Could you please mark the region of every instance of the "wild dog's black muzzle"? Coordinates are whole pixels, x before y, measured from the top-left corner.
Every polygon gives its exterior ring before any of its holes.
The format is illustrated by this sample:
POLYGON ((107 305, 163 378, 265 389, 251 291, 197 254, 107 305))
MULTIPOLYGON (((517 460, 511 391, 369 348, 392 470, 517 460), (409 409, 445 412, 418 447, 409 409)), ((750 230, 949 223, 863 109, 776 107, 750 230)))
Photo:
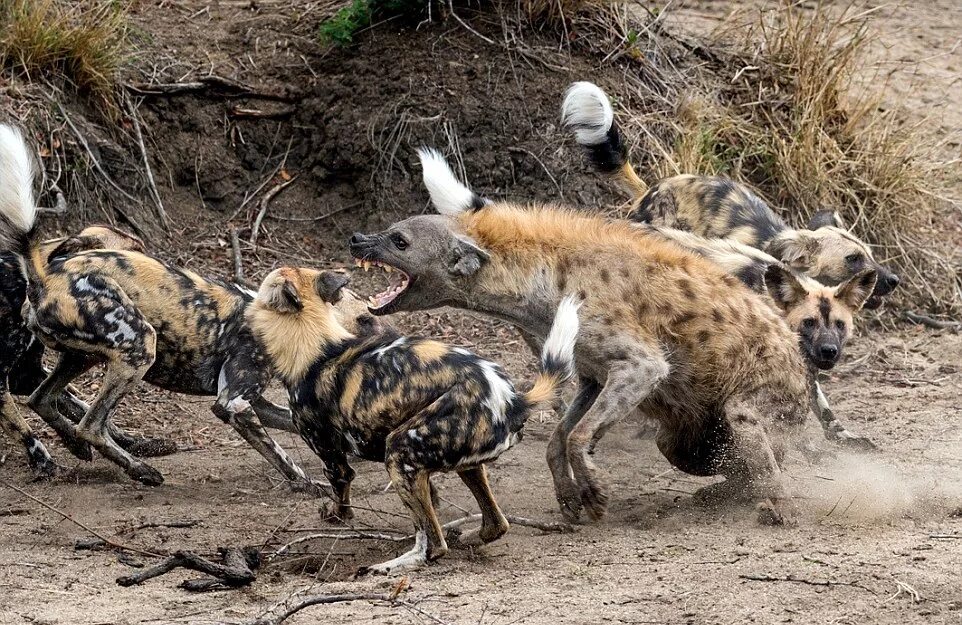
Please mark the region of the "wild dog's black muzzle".
POLYGON ((876 284, 872 294, 874 296, 884 296, 889 294, 897 288, 900 283, 900 278, 894 273, 880 266, 876 268, 877 278, 876 284))

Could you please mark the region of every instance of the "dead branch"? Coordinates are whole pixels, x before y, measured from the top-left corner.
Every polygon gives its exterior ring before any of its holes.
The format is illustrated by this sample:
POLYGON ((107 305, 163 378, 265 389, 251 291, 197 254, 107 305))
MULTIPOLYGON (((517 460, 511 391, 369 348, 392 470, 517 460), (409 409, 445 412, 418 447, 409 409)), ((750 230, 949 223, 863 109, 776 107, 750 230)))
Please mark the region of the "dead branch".
POLYGON ((53 506, 30 494, 18 487, 4 480, 0 480, 0 485, 5 486, 47 509, 57 514, 66 520, 85 530, 111 548, 129 551, 135 553, 152 557, 162 557, 162 554, 139 549, 110 539, 64 512, 53 506))
POLYGON ((956 332, 962 331, 962 322, 953 320, 940 320, 927 315, 922 314, 910 311, 904 313, 905 318, 912 322, 932 329, 943 330, 948 330, 956 332))
POLYGON ((234 279, 235 282, 242 285, 246 284, 243 266, 238 230, 237 228, 232 228, 230 234, 230 240, 233 253, 234 279))
POLYGON ((260 554, 255 548, 218 548, 222 563, 214 562, 191 552, 177 551, 169 558, 157 565, 131 575, 118 577, 116 581, 118 585, 126 587, 140 584, 150 579, 161 576, 179 568, 183 568, 203 573, 211 576, 216 579, 187 580, 180 585, 189 591, 199 592, 222 588, 237 588, 249 585, 256 579, 256 571, 260 564, 260 554))
POLYGON ((126 99, 133 127, 135 132, 135 136, 142 158, 149 189, 155 204, 157 213, 162 225, 169 230, 169 219, 160 196, 154 179, 142 133, 137 110, 128 96, 126 99))
POLYGON ((298 97, 254 87, 226 77, 213 74, 201 77, 194 81, 171 83, 145 84, 125 84, 124 87, 131 93, 142 96, 166 97, 189 94, 201 94, 209 96, 226 98, 239 97, 255 98, 287 102, 296 101, 298 97))
POLYGON ((288 186, 297 180, 298 176, 295 176, 290 179, 280 183, 271 189, 265 194, 260 203, 260 209, 253 223, 250 240, 250 244, 256 247, 257 239, 260 227, 268 209, 270 201, 288 186))
POLYGON ((272 110, 266 110, 247 108, 236 106, 229 106, 227 112, 228 116, 237 119, 285 119, 291 116, 297 109, 292 106, 288 106, 272 110))
POLYGON ((380 601, 389 602, 391 598, 387 595, 370 593, 357 593, 355 594, 327 595, 319 595, 307 598, 288 609, 281 614, 274 617, 269 617, 265 616, 252 621, 249 625, 279 625, 298 612, 311 606, 363 600, 370 601, 380 601))
MULTIPOLYGON (((511 515, 506 515, 506 518, 510 524, 537 529, 544 532, 555 533, 573 533, 576 531, 575 527, 569 524, 561 522, 547 522, 511 515)), ((479 521, 483 517, 479 514, 474 514, 459 518, 443 525, 442 529, 447 530, 454 529, 471 522, 479 521)), ((408 539, 413 538, 409 536, 408 539)))
POLYGON ((763 575, 740 574, 739 578, 752 581, 769 582, 778 582, 795 583, 813 586, 821 586, 825 587, 844 586, 856 587, 874 594, 876 593, 868 588, 856 582, 843 582, 832 580, 811 580, 792 576, 778 577, 763 575))

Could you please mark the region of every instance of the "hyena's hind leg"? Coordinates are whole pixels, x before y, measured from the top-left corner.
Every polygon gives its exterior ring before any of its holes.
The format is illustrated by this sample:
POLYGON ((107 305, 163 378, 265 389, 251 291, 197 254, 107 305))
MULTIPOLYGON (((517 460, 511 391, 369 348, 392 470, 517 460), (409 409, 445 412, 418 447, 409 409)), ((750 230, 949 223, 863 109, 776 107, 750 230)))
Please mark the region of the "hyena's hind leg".
POLYGON ((217 417, 229 425, 264 458, 289 481, 318 495, 330 496, 331 490, 327 485, 311 480, 264 428, 254 411, 252 402, 261 396, 269 381, 269 373, 265 373, 263 367, 256 366, 240 354, 226 361, 219 374, 217 398, 212 410, 217 417))
POLYGON ((478 546, 492 542, 504 535, 509 530, 509 523, 497 504, 491 491, 485 466, 481 465, 474 468, 459 471, 458 475, 469 489, 479 505, 482 517, 482 523, 480 527, 457 535, 456 539, 459 546, 471 547, 478 546))

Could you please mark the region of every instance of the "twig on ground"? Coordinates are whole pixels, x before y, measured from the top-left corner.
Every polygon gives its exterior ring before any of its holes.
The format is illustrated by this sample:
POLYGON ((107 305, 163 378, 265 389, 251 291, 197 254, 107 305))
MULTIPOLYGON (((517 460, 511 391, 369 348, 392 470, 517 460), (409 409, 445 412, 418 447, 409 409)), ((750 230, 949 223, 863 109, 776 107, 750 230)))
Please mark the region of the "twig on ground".
MULTIPOLYGON (((510 524, 537 529, 544 532, 555 533, 573 533, 576 531, 575 527, 569 524, 561 522, 541 521, 528 518, 511 515, 506 515, 506 518, 510 524)), ((468 523, 481 520, 482 516, 479 514, 468 515, 442 525, 442 528, 446 530, 456 528, 468 523)))
POLYGON ((904 313, 905 318, 914 323, 925 326, 929 328, 941 330, 949 330, 957 332, 962 331, 962 322, 953 320, 940 320, 927 315, 922 314, 910 311, 904 313))
POLYGON ((246 108, 238 106, 230 106, 227 112, 229 117, 240 119, 285 119, 291 116, 296 111, 296 107, 290 106, 283 107, 275 110, 266 110, 246 108))
POLYGON ((287 187, 297 180, 298 176, 293 176, 289 180, 279 183, 265 194, 260 203, 260 208, 252 227, 251 231, 250 244, 256 247, 257 240, 261 224, 267 212, 271 200, 287 187))
POLYGON ((857 588, 868 591, 872 594, 877 594, 873 591, 857 582, 843 582, 832 580, 812 580, 791 576, 778 577, 765 575, 760 575, 740 574, 739 578, 752 581, 769 582, 778 582, 795 583, 813 586, 822 586, 826 587, 843 586, 848 586, 857 588))
POLYGON ((260 554, 255 548, 218 548, 223 563, 213 562, 194 553, 183 551, 177 551, 169 558, 157 565, 143 570, 131 575, 118 577, 115 583, 125 587, 140 584, 148 580, 165 574, 179 568, 197 571, 211 576, 217 579, 186 580, 180 586, 191 591, 200 592, 218 588, 237 588, 249 585, 256 579, 256 571, 260 564, 260 554))
POLYGON ((339 213, 351 208, 355 208, 363 204, 363 202, 356 202, 351 204, 345 205, 317 217, 296 217, 270 216, 269 218, 274 220, 294 222, 317 222, 325 220, 339 213))
POLYGON ((328 595, 319 595, 308 598, 289 608, 279 615, 272 617, 265 616, 252 621, 249 625, 279 625, 298 612, 306 608, 317 605, 364 600, 369 601, 390 601, 390 597, 384 594, 366 593, 356 593, 352 594, 328 595))
POLYGON ((237 228, 232 228, 230 232, 230 240, 233 254, 234 278, 235 282, 242 285, 246 284, 243 266, 238 230, 237 228))
POLYGON ((5 486, 17 492, 21 495, 49 510, 59 515, 64 519, 78 526, 100 540, 106 545, 116 549, 120 549, 147 556, 154 557, 163 557, 163 554, 139 549, 110 539, 64 512, 5 480, 0 480, 0 485, 5 486))
POLYGON ((142 132, 137 109, 129 97, 126 99, 137 143, 143 160, 148 186, 156 208, 157 214, 164 228, 169 230, 169 219, 157 188, 150 164, 148 155, 142 132))
POLYGON ((289 102, 297 100, 297 97, 258 89, 254 87, 226 77, 211 74, 201 77, 194 81, 171 83, 145 84, 126 84, 125 88, 132 93, 143 96, 172 96, 202 92, 221 97, 248 97, 289 102))

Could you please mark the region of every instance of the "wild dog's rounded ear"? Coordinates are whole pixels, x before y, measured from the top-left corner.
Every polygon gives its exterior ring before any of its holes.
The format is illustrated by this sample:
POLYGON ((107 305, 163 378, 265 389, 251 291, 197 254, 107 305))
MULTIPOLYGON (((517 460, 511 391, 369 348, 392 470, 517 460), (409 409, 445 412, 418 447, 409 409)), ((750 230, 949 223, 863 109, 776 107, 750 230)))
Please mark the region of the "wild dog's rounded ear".
POLYGON ((815 257, 820 250, 820 243, 815 237, 800 231, 790 230, 779 235, 769 243, 764 251, 778 259, 793 269, 805 271, 813 266, 815 257))
POLYGON ((769 294, 778 306, 785 311, 789 311, 806 297, 807 291, 792 271, 787 267, 779 263, 773 263, 767 267, 764 279, 769 294))
POLYGON ((808 224, 807 229, 812 230, 816 230, 823 227, 834 227, 842 229, 846 228, 844 222, 838 212, 832 209, 822 209, 813 214, 808 224))
POLYGON ((876 270, 871 267, 860 272, 839 285, 836 289, 835 293, 836 299, 842 302, 846 305, 854 312, 859 311, 873 292, 878 278, 878 274, 876 270))
POLYGON ((456 237, 450 253, 448 271, 452 274, 460 276, 470 276, 477 272, 485 262, 489 260, 490 256, 487 252, 468 239, 460 237, 456 237))
POLYGON ((291 281, 286 278, 278 276, 269 283, 262 286, 258 297, 264 304, 268 308, 281 313, 293 313, 301 311, 304 307, 296 287, 291 281))
POLYGON ((318 276, 316 282, 316 289, 322 300, 328 303, 333 304, 337 303, 342 298, 342 289, 350 282, 350 278, 345 274, 338 272, 323 271, 318 276))

